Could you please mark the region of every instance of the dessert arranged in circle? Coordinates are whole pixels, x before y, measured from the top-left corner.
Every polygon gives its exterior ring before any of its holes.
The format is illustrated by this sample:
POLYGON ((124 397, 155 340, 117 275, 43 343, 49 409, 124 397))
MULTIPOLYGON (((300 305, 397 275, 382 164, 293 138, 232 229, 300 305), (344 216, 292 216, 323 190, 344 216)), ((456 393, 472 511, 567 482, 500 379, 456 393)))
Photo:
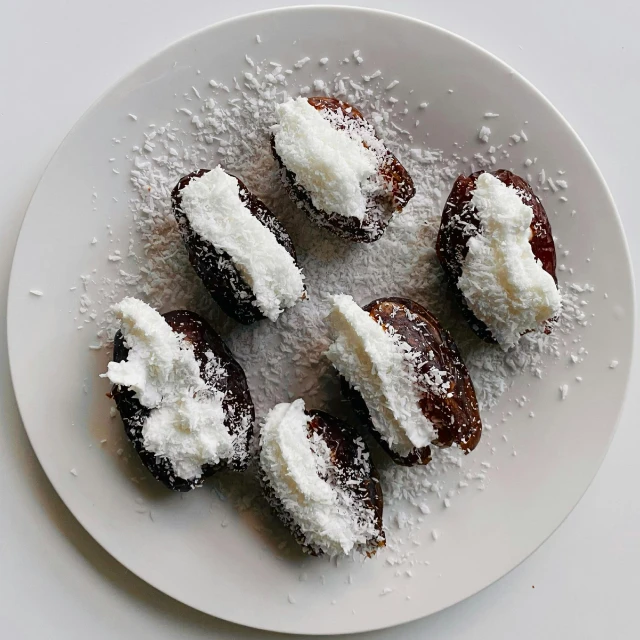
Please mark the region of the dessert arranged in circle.
POLYGON ((259 458, 260 476, 268 502, 305 551, 313 555, 331 555, 348 554, 355 550, 370 556, 385 544, 382 522, 383 499, 377 472, 372 462, 366 443, 346 423, 322 411, 307 411, 303 400, 299 399, 291 403, 278 404, 268 414, 261 428, 259 458))
MULTIPOLYGON (((151 474, 172 490, 189 491, 220 469, 247 470, 255 415, 245 374, 220 337, 198 314, 182 310, 162 314, 136 298, 125 298, 113 308, 120 325, 106 374, 128 438, 151 474)), ((452 336, 426 308, 407 298, 383 297, 361 307, 347 294, 332 295, 327 324, 333 339, 325 355, 340 376, 344 395, 351 401, 365 439, 369 433, 395 463, 408 466, 429 464, 435 448, 456 447, 468 454, 480 441, 482 424, 473 383, 452 336)), ((507 170, 458 176, 444 208, 436 246, 437 256, 471 326, 480 337, 509 350, 529 331, 549 331, 562 306, 555 273, 556 261, 554 241, 546 211, 528 183, 507 170)), ((274 406, 261 424, 255 464, 267 501, 306 553, 314 555, 373 554, 385 544, 382 489, 365 440, 352 426, 324 412, 306 409, 303 398, 274 406)), ((394 214, 401 211, 416 193, 411 177, 357 109, 333 97, 291 98, 277 106, 270 147, 288 194, 314 223, 351 242, 373 242, 381 237, 394 214)), ((266 318, 272 321, 308 296, 291 238, 274 214, 237 178, 218 166, 182 176, 171 195, 174 213, 193 268, 222 310, 244 325, 266 318)))
POLYGON ((341 237, 356 242, 374 242, 382 236, 394 213, 402 210, 416 193, 413 180, 399 161, 377 136, 373 127, 355 107, 334 98, 324 97, 299 98, 284 102, 276 107, 277 124, 273 129, 271 141, 272 152, 280 167, 283 182, 292 200, 305 211, 313 222, 341 237))
POLYGON ((305 297, 304 276, 298 266, 294 246, 286 230, 264 204, 246 188, 242 182, 218 166, 212 170, 203 169, 183 177, 172 191, 174 212, 193 267, 218 305, 229 315, 244 325, 266 317, 274 322, 281 313, 305 297))
POLYGON ((557 286, 555 246, 548 217, 541 202, 525 180, 507 170, 493 172, 476 172, 467 177, 459 176, 455 182, 444 209, 436 247, 438 257, 448 279, 458 293, 464 311, 473 330, 482 338, 499 343, 504 349, 513 346, 523 334, 538 329, 549 330, 549 322, 560 313, 561 299, 557 286))
POLYGON ((128 436, 144 464, 155 477, 172 490, 188 491, 202 484, 204 478, 223 468, 245 470, 249 462, 248 450, 254 422, 254 408, 244 373, 222 340, 200 316, 188 311, 175 311, 162 315, 145 303, 134 298, 124 298, 114 309, 122 327, 115 336, 113 358, 105 375, 113 385, 112 393, 128 436))
POLYGON ((348 295, 338 295, 333 297, 333 306, 328 319, 335 339, 327 351, 327 356, 343 379, 343 388, 363 422, 396 463, 406 465, 427 464, 431 458, 430 446, 449 447, 454 443, 466 452, 473 450, 479 441, 482 427, 475 391, 471 379, 452 338, 431 313, 411 300, 391 297, 375 300, 362 308, 348 295))

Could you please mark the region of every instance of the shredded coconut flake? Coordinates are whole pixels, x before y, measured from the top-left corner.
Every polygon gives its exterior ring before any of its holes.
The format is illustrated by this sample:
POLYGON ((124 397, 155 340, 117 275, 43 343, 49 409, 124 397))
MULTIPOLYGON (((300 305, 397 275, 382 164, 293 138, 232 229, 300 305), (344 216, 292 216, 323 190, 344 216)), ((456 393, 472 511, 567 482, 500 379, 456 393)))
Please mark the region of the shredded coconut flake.
POLYGON ((486 143, 489 141, 489 137, 491 134, 491 130, 490 128, 486 126, 482 126, 479 131, 478 136, 479 140, 486 143))
POLYGON ((311 60, 308 56, 301 59, 294 64, 295 69, 299 69, 301 68, 311 60))

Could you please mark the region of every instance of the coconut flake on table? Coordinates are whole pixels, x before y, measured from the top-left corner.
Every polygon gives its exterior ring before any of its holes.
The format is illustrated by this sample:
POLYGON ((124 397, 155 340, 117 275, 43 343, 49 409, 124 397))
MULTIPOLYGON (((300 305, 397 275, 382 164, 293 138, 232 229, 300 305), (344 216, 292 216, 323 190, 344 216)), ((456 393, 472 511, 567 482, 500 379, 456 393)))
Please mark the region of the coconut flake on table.
POLYGON ((298 399, 291 403, 282 403, 275 406, 268 414, 261 430, 260 441, 260 465, 265 482, 288 517, 304 537, 306 545, 314 551, 321 551, 330 555, 350 554, 354 549, 363 548, 378 536, 373 510, 354 503, 351 495, 334 479, 338 471, 332 463, 329 447, 317 433, 310 432, 308 425, 311 419, 306 413, 304 400, 298 399))
MULTIPOLYGON (((125 361, 109 363, 107 373, 103 374, 111 383, 131 390, 141 405, 152 410, 142 425, 142 438, 145 449, 169 460, 177 476, 187 481, 202 476, 202 466, 206 464, 214 465, 233 456, 234 450, 233 438, 224 424, 223 393, 210 387, 201 377, 200 365, 194 354, 193 346, 181 335, 175 332, 158 312, 142 301, 128 297, 115 306, 114 313, 121 322, 121 330, 128 353, 125 361)), ((205 355, 208 359, 208 366, 220 367, 211 352, 205 355)))
POLYGON ((539 328, 559 313, 561 306, 561 297, 552 276, 546 272, 534 255, 530 243, 531 232, 530 227, 533 217, 533 209, 524 203, 514 188, 505 184, 489 173, 483 173, 477 178, 470 205, 476 209, 480 222, 479 234, 470 238, 467 244, 468 251, 462 266, 462 272, 457 284, 466 302, 477 318, 486 324, 492 335, 504 349, 517 343, 523 333, 539 328))
POLYGON ((380 435, 393 451, 406 457, 413 449, 428 446, 436 437, 434 426, 424 415, 419 405, 420 391, 414 367, 415 356, 409 344, 383 327, 366 311, 356 304, 350 295, 337 295, 333 297, 333 307, 328 319, 335 337, 326 354, 333 365, 349 384, 361 394, 369 410, 373 424, 380 435))
POLYGON ((236 268, 252 289, 256 299, 255 304, 266 317, 274 322, 284 309, 290 308, 304 296, 304 276, 289 253, 277 240, 273 233, 254 216, 240 198, 238 180, 218 166, 200 177, 194 177, 181 191, 181 207, 195 232, 221 252, 228 254, 236 268))
POLYGON ((371 179, 377 175, 379 158, 375 150, 381 146, 374 143, 375 137, 371 132, 367 140, 371 145, 363 146, 363 124, 329 110, 319 111, 304 98, 299 97, 276 106, 278 124, 273 128, 275 148, 285 167, 295 175, 296 182, 308 192, 313 204, 318 210, 355 218, 362 221, 366 213, 367 198, 378 189, 377 181, 371 179))

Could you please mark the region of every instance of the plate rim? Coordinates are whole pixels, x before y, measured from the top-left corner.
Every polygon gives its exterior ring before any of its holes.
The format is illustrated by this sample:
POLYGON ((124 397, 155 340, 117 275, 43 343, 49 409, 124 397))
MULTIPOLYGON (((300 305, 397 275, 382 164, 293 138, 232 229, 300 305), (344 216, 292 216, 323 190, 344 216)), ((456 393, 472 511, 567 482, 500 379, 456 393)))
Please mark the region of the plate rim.
MULTIPOLYGON (((488 50, 465 37, 433 23, 394 11, 350 5, 313 4, 284 6, 237 15, 205 26, 174 40, 141 61, 113 82, 97 96, 81 114, 56 147, 41 174, 24 213, 12 257, 7 294, 6 333, 10 379, 20 418, 32 449, 48 480, 68 510, 87 532, 112 558, 145 583, 186 606, 215 618, 244 627, 285 634, 322 635, 340 635, 345 631, 289 631, 269 626, 252 626, 232 616, 217 615, 184 601, 173 589, 160 588, 121 561, 102 540, 103 536, 94 534, 84 517, 67 504, 50 474, 34 442, 29 428, 23 419, 22 402, 16 389, 12 338, 15 324, 12 300, 17 296, 16 258, 23 236, 24 225, 35 197, 50 166, 69 139, 100 103, 150 63, 186 42, 202 34, 224 28, 229 24, 281 13, 303 13, 324 10, 346 13, 364 13, 407 22, 435 31, 464 45, 489 58, 505 70, 514 75, 539 97, 568 130, 578 144, 581 151, 598 178, 609 205, 623 245, 623 255, 631 292, 629 320, 632 327, 636 322, 636 284, 627 236, 613 196, 601 170, 580 136, 563 115, 543 93, 516 69, 488 50)), ((577 506, 593 482, 607 454, 620 423, 620 419, 628 400, 630 370, 635 357, 635 331, 631 331, 629 347, 631 356, 624 367, 620 367, 624 375, 624 388, 621 401, 616 408, 611 432, 588 482, 568 511, 536 546, 527 552, 505 573, 439 610, 425 614, 411 615, 402 621, 368 626, 352 633, 366 633, 416 621, 452 607, 479 593, 508 575, 530 557, 555 533, 577 506)))

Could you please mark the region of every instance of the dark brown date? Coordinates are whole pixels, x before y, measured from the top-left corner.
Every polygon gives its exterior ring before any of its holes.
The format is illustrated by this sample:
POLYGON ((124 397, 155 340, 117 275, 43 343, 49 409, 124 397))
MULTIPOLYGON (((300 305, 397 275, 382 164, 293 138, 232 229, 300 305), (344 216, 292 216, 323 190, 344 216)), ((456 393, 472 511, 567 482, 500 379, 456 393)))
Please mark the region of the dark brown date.
MULTIPOLYGON (((374 555, 379 548, 385 545, 382 517, 383 513, 383 498, 378 472, 373 463, 365 443, 351 426, 323 411, 311 410, 306 412, 311 418, 308 424, 309 435, 316 433, 322 438, 329 448, 332 462, 338 472, 332 481, 340 483, 341 489, 349 492, 354 503, 360 504, 364 509, 372 512, 376 528, 376 535, 370 539, 364 548, 358 549, 370 557, 374 555), (363 451, 368 459, 364 461, 362 457, 363 451)), ((267 500, 278 517, 291 530, 294 537, 306 553, 315 556, 321 556, 324 552, 320 549, 311 547, 306 544, 304 536, 271 488, 268 482, 263 477, 263 486, 267 500)))
MULTIPOLYGON (((235 266, 230 256, 225 251, 219 251, 208 241, 195 232, 181 207, 181 192, 192 179, 201 177, 210 170, 202 169, 182 177, 172 191, 172 200, 173 210, 184 242, 188 252, 190 262, 196 272, 213 298, 225 313, 240 323, 247 325, 265 317, 255 303, 256 299, 250 286, 244 279, 235 266)), ((273 234, 279 244, 283 246, 297 264, 296 252, 291 239, 287 232, 266 205, 249 191, 241 180, 236 178, 238 182, 240 199, 254 217, 273 234)))
MULTIPOLYGON (((237 443, 234 457, 228 461, 202 467, 202 476, 192 481, 177 477, 171 463, 167 458, 159 457, 144 447, 142 431, 145 422, 152 410, 142 406, 130 389, 117 385, 113 386, 112 393, 125 427, 125 432, 144 464, 154 477, 170 489, 185 492, 201 485, 207 477, 224 467, 236 470, 245 470, 248 463, 248 449, 255 419, 254 408, 244 372, 222 340, 201 317, 190 311, 178 310, 164 314, 163 318, 176 333, 184 334, 184 339, 193 344, 194 354, 200 366, 200 375, 207 385, 219 391, 224 395, 223 406, 225 417, 225 425, 231 434, 244 434, 242 441, 237 443), (206 352, 212 352, 227 375, 213 379, 211 371, 207 366, 206 352), (248 415, 250 427, 247 431, 243 429, 248 415)), ((127 359, 128 351, 122 333, 118 331, 114 340, 113 361, 120 362, 127 359)))
MULTIPOLYGON (((420 407, 426 418, 432 422, 437 432, 437 438, 432 444, 441 447, 449 447, 455 443, 467 453, 476 447, 481 437, 482 425, 474 387, 467 369, 451 336, 431 313, 413 300, 395 297, 376 299, 363 308, 385 328, 391 328, 421 356, 416 362, 416 375, 422 377, 433 368, 446 372, 446 379, 450 384, 445 395, 427 387, 421 391, 420 407)), ((359 393, 342 378, 342 389, 351 401, 355 411, 383 448, 396 463, 407 466, 428 464, 431 459, 431 450, 429 446, 414 449, 405 457, 392 450, 375 429, 366 404, 359 393)))
MULTIPOLYGON (((478 171, 466 177, 462 175, 457 178, 444 207, 436 245, 437 256, 449 282, 459 300, 465 316, 471 327, 478 336, 489 342, 495 341, 486 325, 476 317, 468 307, 464 298, 457 287, 457 282, 462 273, 462 267, 468 251, 467 241, 480 232, 480 221, 475 208, 470 205, 478 176, 485 171, 478 171)), ((541 263, 544 270, 552 276, 557 286, 555 245, 548 217, 542 204, 530 185, 522 178, 507 170, 497 170, 490 173, 506 185, 515 188, 524 203, 533 209, 533 218, 531 226, 532 235, 530 242, 533 254, 541 263)))
MULTIPOLYGON (((416 193, 412 178, 394 154, 387 150, 379 169, 380 174, 389 188, 387 192, 369 201, 365 216, 362 221, 335 213, 319 210, 313 205, 311 197, 305 189, 297 183, 295 174, 287 169, 275 148, 275 139, 272 135, 271 140, 272 152, 280 168, 283 183, 289 195, 299 208, 303 209, 315 224, 332 232, 339 237, 356 242, 372 243, 382 236, 394 213, 401 211, 416 193)), ((361 124, 363 128, 370 127, 359 110, 345 102, 329 97, 309 97, 308 102, 319 111, 342 112, 345 118, 361 124)))

